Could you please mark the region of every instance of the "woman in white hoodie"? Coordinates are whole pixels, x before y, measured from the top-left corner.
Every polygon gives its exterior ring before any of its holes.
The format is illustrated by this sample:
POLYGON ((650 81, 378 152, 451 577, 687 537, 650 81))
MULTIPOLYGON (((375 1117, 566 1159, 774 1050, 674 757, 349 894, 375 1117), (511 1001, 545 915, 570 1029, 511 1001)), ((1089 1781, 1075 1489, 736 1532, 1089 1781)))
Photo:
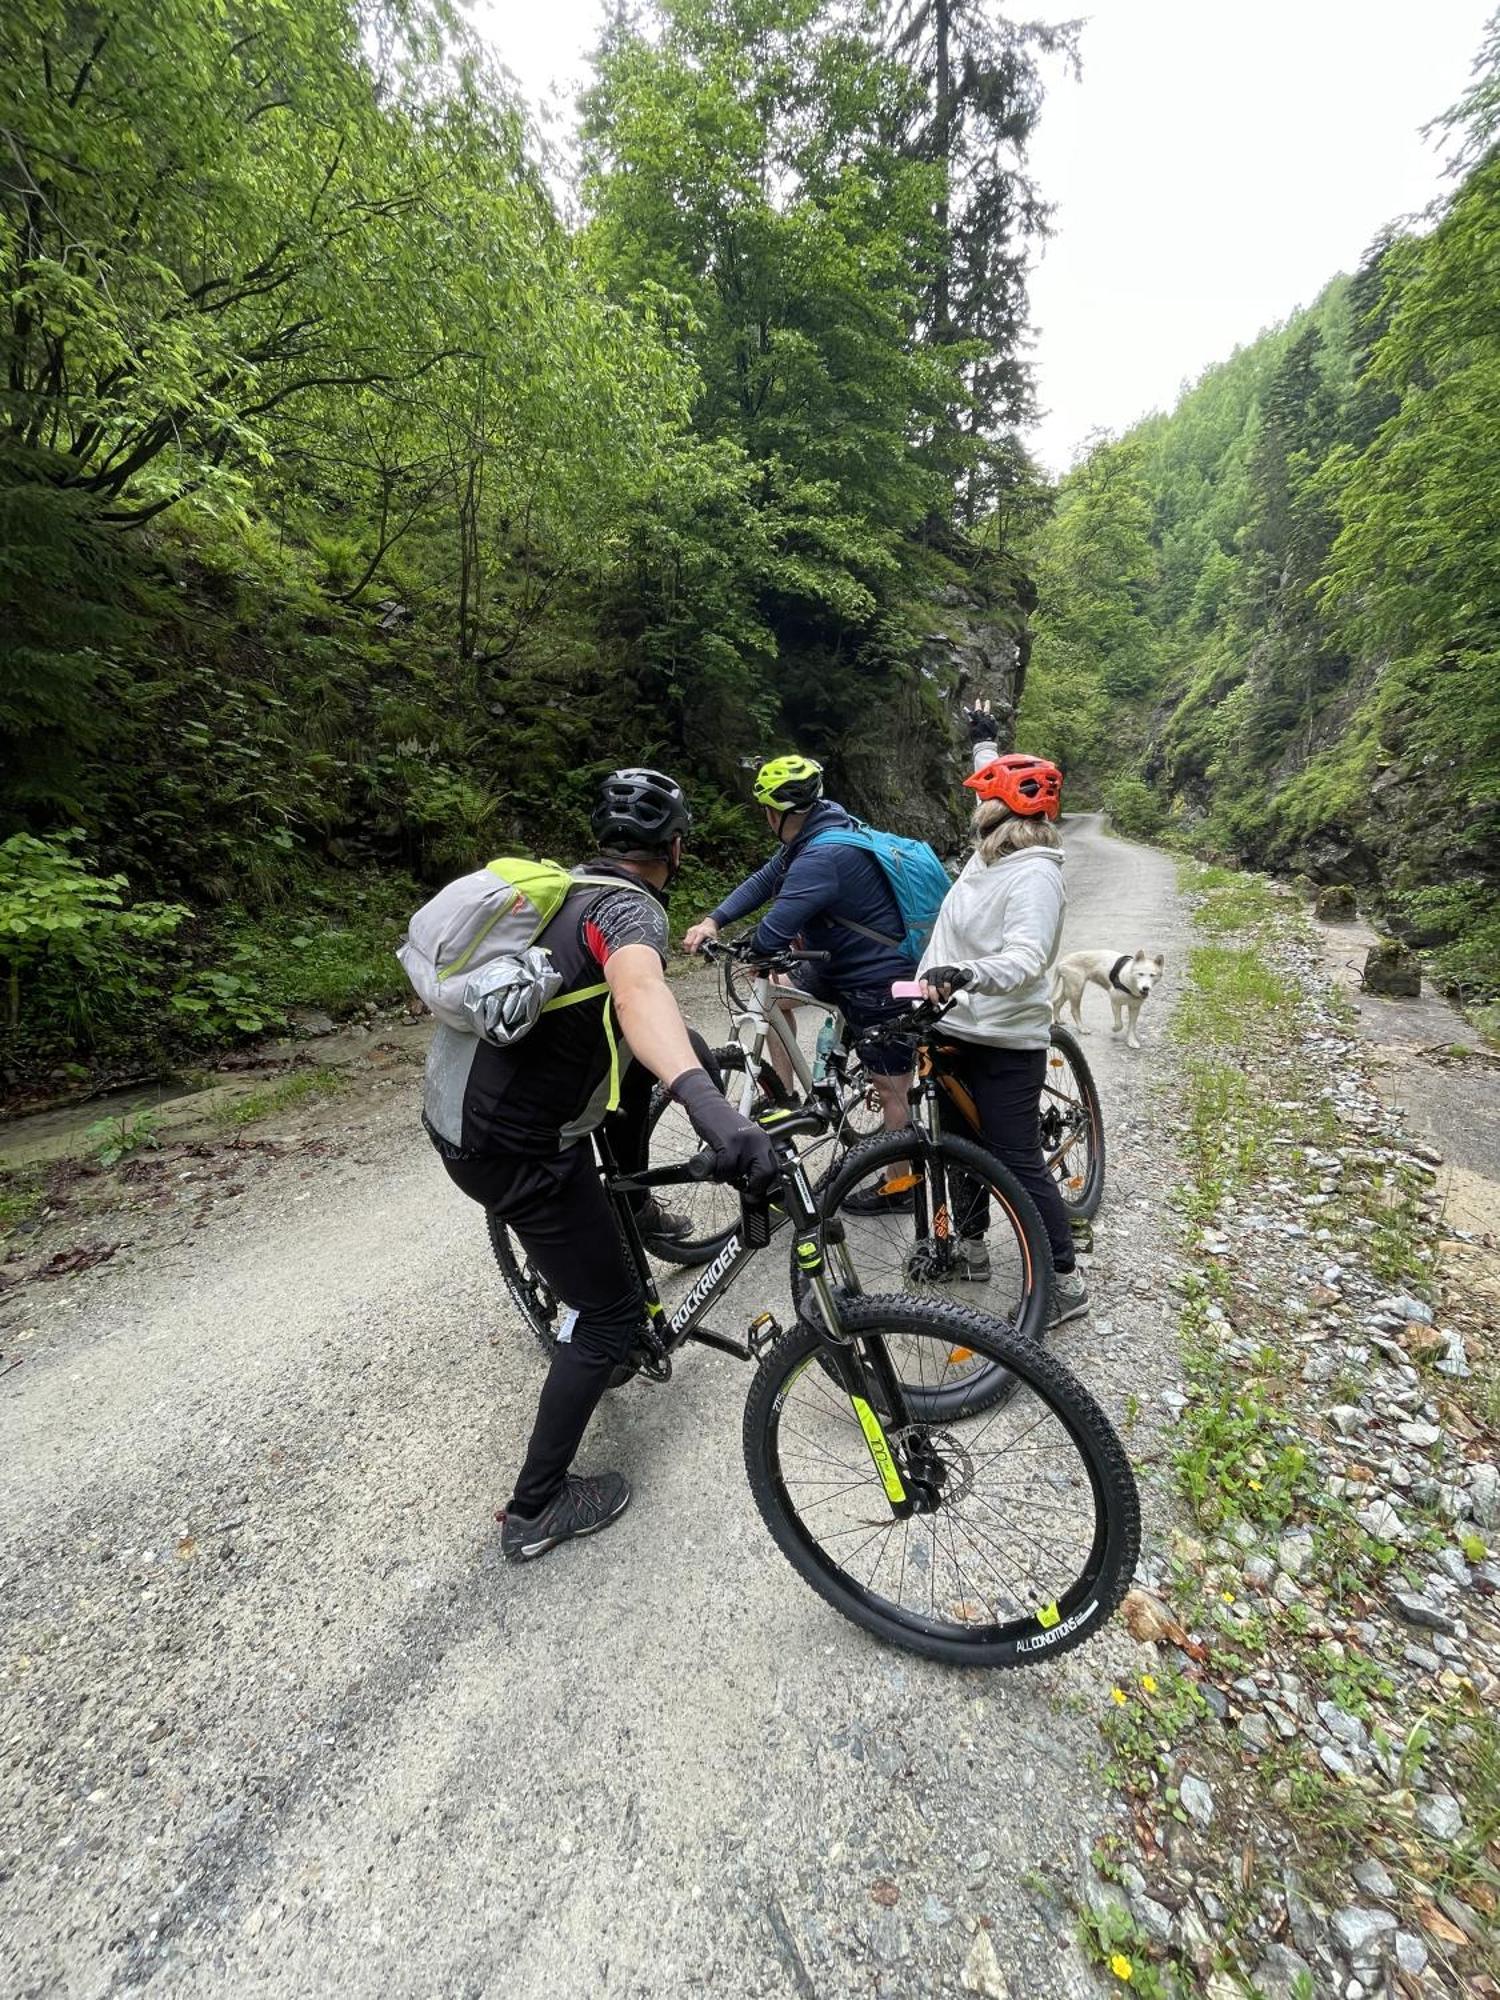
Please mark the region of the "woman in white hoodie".
MULTIPOLYGON (((975 773, 964 782, 980 799, 973 816, 974 852, 943 904, 919 971, 931 999, 956 997, 942 1028, 960 1046, 963 1079, 979 1112, 985 1144, 1009 1166, 1034 1199, 1047 1230, 1056 1275, 1054 1324, 1089 1310, 1088 1290, 1078 1270, 1067 1211, 1042 1155, 1040 1105, 1051 1026, 1050 972, 1059 952, 1066 899, 1061 840, 1053 824, 1060 808, 1061 772, 1046 761, 1017 754, 1001 756, 987 734, 988 715, 980 709, 969 716, 976 738, 975 773)), ((963 1253, 978 1274, 988 1267, 983 1238, 965 1237, 963 1253)))

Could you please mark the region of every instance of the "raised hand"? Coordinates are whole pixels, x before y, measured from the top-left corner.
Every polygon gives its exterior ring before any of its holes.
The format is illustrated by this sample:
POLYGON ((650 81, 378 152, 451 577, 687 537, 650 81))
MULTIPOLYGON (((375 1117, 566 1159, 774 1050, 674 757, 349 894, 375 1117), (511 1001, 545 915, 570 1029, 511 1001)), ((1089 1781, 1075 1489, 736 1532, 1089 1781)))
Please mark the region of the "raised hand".
POLYGON ((971 734, 971 741, 975 744, 996 739, 996 727, 989 699, 980 698, 972 708, 965 707, 963 712, 971 734))

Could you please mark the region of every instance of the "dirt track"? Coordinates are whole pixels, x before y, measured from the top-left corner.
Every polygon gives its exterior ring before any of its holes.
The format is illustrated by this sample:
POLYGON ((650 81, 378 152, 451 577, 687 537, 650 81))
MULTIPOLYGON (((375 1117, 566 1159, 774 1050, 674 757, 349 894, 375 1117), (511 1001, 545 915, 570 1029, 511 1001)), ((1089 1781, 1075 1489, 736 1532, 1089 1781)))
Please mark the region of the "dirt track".
MULTIPOLYGON (((6 1782, 0 1829, 0 1989, 29 1995, 118 1993, 573 1996, 930 1994, 956 1991, 981 1921, 1016 1995, 1092 1991, 1051 1890, 1104 1822, 1093 1718, 1129 1647, 1117 1634, 1050 1668, 1002 1678, 940 1670, 882 1650, 825 1608, 786 1567, 753 1512, 739 1454, 745 1382, 728 1358, 690 1352, 670 1390, 634 1389, 608 1403, 583 1458, 629 1471, 637 1503, 610 1535, 519 1573, 501 1566, 493 1521, 532 1414, 541 1366, 500 1292, 475 1212, 451 1190, 416 1129, 414 1076, 341 1110, 340 1157, 280 1165, 183 1244, 23 1294, 7 1308, 34 1329, 25 1365, 1 1383, 6 1782)), ((1169 979, 1145 1013, 1140 1055, 1111 1044, 1101 995, 1084 1004, 1110 1124, 1111 1184, 1092 1272, 1097 1310, 1060 1343, 1117 1417, 1141 1400, 1131 1445, 1149 1462, 1153 1409, 1172 1365, 1160 1204, 1170 1170, 1148 1103, 1187 933, 1169 860, 1071 825, 1069 945, 1165 948, 1169 979)), ((737 1319, 786 1300, 777 1260, 768 1256, 732 1298, 737 1319)))

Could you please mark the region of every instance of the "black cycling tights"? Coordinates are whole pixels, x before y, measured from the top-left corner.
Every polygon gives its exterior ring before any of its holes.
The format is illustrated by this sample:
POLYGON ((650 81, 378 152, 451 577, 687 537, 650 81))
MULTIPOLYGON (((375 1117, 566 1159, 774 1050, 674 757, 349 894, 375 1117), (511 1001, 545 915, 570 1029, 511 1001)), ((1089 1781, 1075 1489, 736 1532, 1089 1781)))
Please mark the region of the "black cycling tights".
MULTIPOLYGON (((1075 1251, 1067 1210, 1043 1156, 1040 1127, 1040 1097, 1046 1074, 1046 1051, 1008 1049, 964 1041, 959 1046, 959 1071, 979 1114, 984 1142, 1015 1174, 1037 1205, 1049 1240, 1055 1269, 1063 1274, 1075 1269, 1075 1251)), ((972 1138, 972 1130, 945 1093, 939 1094, 943 1126, 972 1138)))
MULTIPOLYGON (((569 1340, 555 1347, 528 1449, 509 1508, 531 1519, 555 1497, 614 1368, 628 1358, 643 1325, 643 1298, 637 1275, 620 1241, 614 1214, 600 1179, 591 1143, 584 1139, 557 1156, 540 1158, 506 1155, 458 1157, 440 1150, 447 1172, 461 1189, 508 1224, 555 1295, 579 1313, 569 1340)), ((620 1111, 607 1122, 608 1136, 623 1171, 643 1166, 651 1076, 634 1064, 622 1083, 620 1111)))

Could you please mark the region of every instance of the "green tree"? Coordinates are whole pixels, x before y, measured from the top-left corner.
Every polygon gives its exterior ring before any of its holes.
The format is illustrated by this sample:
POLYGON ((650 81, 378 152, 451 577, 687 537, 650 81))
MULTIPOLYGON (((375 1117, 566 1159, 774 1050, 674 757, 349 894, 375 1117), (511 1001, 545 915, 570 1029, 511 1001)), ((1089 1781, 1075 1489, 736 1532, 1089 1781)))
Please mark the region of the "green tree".
POLYGON ((1027 167, 1027 152, 1043 103, 1042 59, 1058 56, 1076 69, 1079 22, 1045 24, 998 15, 988 0, 896 0, 891 12, 892 45, 920 83, 920 96, 902 125, 903 144, 938 169, 934 213, 936 235, 922 296, 922 318, 936 342, 954 347, 962 363, 966 399, 950 410, 942 442, 948 467, 959 479, 962 518, 972 526, 1004 478, 1005 433, 1032 413, 1031 375, 1023 352, 1027 315, 1026 273, 1037 240, 1047 233, 1050 209, 1027 167))

